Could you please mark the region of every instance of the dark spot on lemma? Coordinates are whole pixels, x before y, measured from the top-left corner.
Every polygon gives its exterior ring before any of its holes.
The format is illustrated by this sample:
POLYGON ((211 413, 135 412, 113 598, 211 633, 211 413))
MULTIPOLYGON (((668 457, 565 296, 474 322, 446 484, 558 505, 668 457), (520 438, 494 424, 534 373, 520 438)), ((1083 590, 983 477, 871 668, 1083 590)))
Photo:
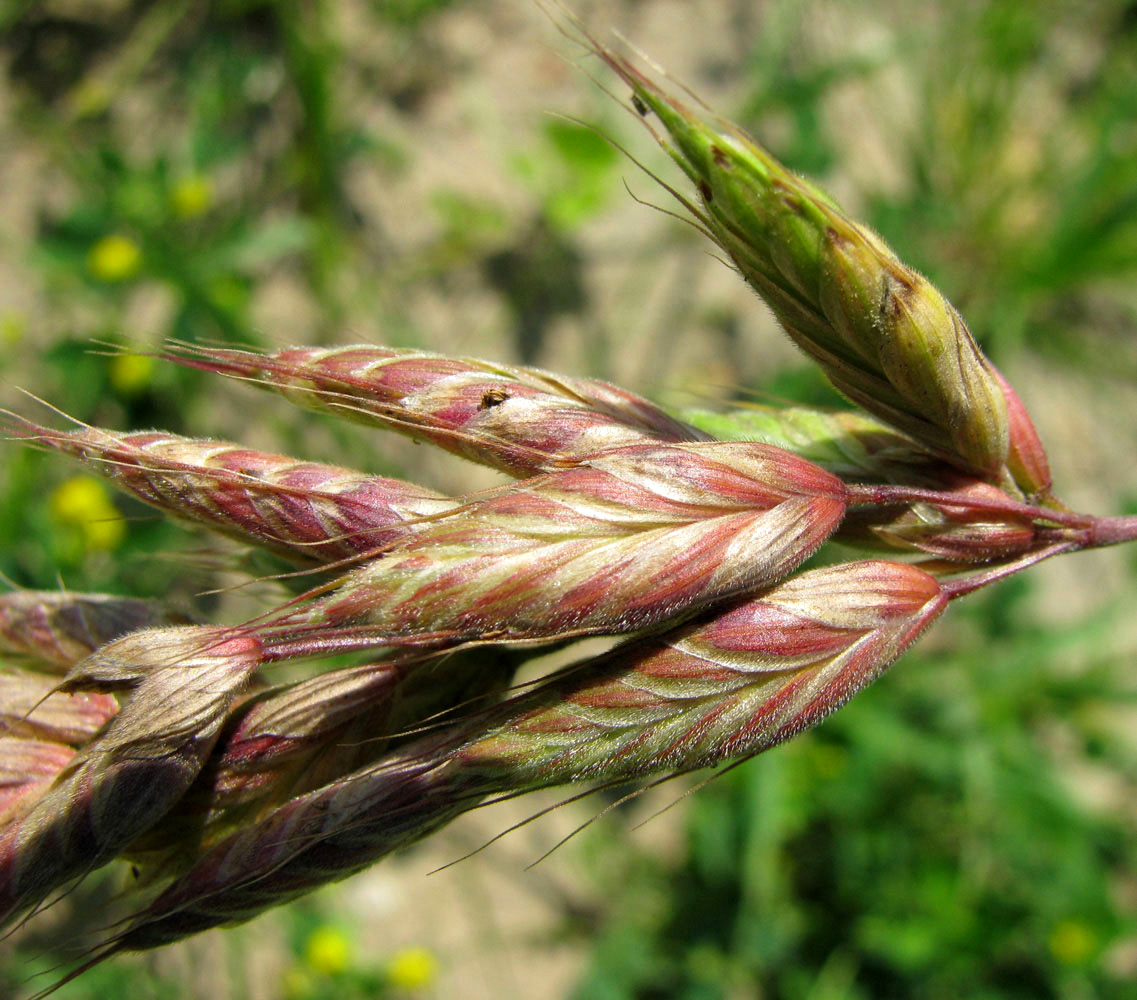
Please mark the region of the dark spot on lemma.
POLYGON ((485 392, 480 401, 478 407, 479 410, 485 410, 500 405, 509 398, 509 392, 505 389, 501 387, 495 387, 485 392))
POLYGON ((728 168, 730 165, 728 158, 721 148, 716 145, 712 145, 711 150, 714 161, 720 168, 728 168))
POLYGON ((704 180, 700 179, 698 183, 698 189, 705 202, 709 202, 713 201, 713 193, 708 183, 704 180))
POLYGON ((886 273, 882 279, 882 286, 879 307, 879 314, 882 319, 887 319, 899 314, 902 303, 912 297, 914 290, 912 282, 902 275, 886 273))
POLYGON ((650 112, 649 108, 637 94, 633 94, 631 99, 633 107, 638 114, 642 117, 646 117, 650 112))
POLYGON ((880 298, 878 308, 878 315, 883 319, 887 319, 895 311, 896 305, 894 301, 893 292, 887 276, 882 278, 880 298))

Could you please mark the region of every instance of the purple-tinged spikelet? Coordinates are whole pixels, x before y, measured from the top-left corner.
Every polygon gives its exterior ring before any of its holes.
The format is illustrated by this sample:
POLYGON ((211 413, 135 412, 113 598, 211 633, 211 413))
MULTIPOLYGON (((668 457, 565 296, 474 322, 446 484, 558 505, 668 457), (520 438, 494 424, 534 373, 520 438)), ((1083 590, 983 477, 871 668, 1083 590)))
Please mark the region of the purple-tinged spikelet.
POLYGON ((23 814, 50 785, 55 778, 70 762, 77 752, 73 747, 57 742, 19 736, 0 735, 0 826, 12 823, 19 815, 23 814))
POLYGON ((705 441, 706 435, 676 420, 642 397, 604 382, 564 377, 544 371, 422 352, 359 345, 335 348, 294 347, 265 356, 245 351, 186 348, 170 357, 194 367, 250 378, 279 391, 298 404, 358 421, 393 429, 520 477, 560 468, 602 451, 652 441, 705 441))
POLYGON ((111 945, 111 951, 156 947, 214 926, 242 921, 324 883, 343 878, 443 825, 487 796, 582 780, 613 782, 663 771, 683 771, 756 754, 819 722, 879 675, 948 604, 937 580, 913 566, 864 561, 805 573, 719 614, 656 638, 631 642, 600 658, 579 665, 467 722, 460 732, 429 737, 390 758, 288 802, 214 846, 139 915, 111 945))
POLYGON ((502 707, 515 714, 493 731, 467 744, 456 754, 465 769, 508 775, 512 783, 527 786, 583 780, 617 781, 667 770, 688 770, 758 753, 819 722, 878 676, 946 606, 947 598, 936 579, 917 567, 882 561, 843 564, 803 573, 706 620, 656 638, 633 643, 577 668, 502 707))
POLYGON ((0 923, 42 902, 51 892, 114 858, 125 846, 155 823, 185 793, 212 747, 229 706, 261 661, 259 644, 252 638, 202 626, 137 632, 110 643, 72 671, 67 681, 83 687, 132 689, 131 697, 112 722, 74 757, 28 811, 0 829, 0 923))
POLYGON ((306 655, 323 650, 401 644, 446 646, 471 641, 523 641, 572 635, 634 631, 785 576, 804 561, 834 530, 845 511, 845 484, 819 468, 782 450, 759 444, 720 442, 627 448, 595 457, 572 469, 536 477, 469 504, 419 530, 348 576, 334 591, 259 628, 271 658, 306 655))
POLYGON ((78 747, 95 735, 118 711, 118 702, 110 694, 81 691, 68 693, 58 690, 59 678, 21 670, 8 673, 0 673, 0 735, 14 735, 26 738, 46 739, 78 747))
POLYGON ((432 516, 455 506, 439 494, 401 481, 246 448, 231 443, 188 438, 157 431, 123 434, 90 427, 63 434, 21 421, 17 429, 28 440, 74 456, 133 496, 170 514, 203 524, 240 541, 268 548, 295 561, 326 563, 352 559, 389 543, 401 533, 403 522, 432 516))
POLYGON ((153 948, 215 926, 238 923, 329 882, 344 878, 386 855, 438 829, 480 799, 480 794, 464 795, 456 767, 437 756, 447 737, 430 737, 385 760, 283 804, 259 820, 247 824, 198 857, 195 864, 138 915, 129 927, 111 943, 109 952, 153 948))
POLYGON ((60 591, 31 591, 19 590, 0 595, 0 649, 32 658, 42 668, 63 672, 107 642, 139 629, 163 625, 188 624, 188 618, 156 602, 98 594, 71 593, 60 591))

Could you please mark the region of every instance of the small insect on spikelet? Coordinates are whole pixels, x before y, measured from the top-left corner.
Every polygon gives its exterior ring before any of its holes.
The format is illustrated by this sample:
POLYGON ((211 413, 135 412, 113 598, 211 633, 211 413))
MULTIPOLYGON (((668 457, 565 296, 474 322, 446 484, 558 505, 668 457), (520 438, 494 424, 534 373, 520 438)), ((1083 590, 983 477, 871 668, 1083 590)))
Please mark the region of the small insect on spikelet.
POLYGON ((419 351, 402 351, 363 344, 338 348, 291 348, 269 355, 183 346, 167 356, 190 367, 242 377, 280 392, 294 403, 366 424, 395 430, 514 475, 525 476, 574 464, 582 458, 615 448, 654 441, 704 441, 709 436, 675 419, 643 397, 598 380, 565 377, 534 368, 510 366, 419 351))

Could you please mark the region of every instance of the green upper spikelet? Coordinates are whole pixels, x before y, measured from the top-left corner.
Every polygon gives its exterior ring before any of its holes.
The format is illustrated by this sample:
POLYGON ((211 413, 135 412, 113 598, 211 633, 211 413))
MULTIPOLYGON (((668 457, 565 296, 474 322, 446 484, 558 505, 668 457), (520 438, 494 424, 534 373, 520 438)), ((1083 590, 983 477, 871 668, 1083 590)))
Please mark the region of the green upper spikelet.
POLYGON ((850 399, 965 469, 1006 481, 1009 440, 1007 406, 1001 384, 957 311, 927 279, 902 263, 874 232, 848 219, 825 193, 790 171, 728 121, 700 116, 619 57, 598 46, 597 51, 633 89, 638 111, 657 115, 666 132, 656 138, 696 185, 701 205, 688 207, 768 304, 796 343, 820 363, 833 384, 850 399))

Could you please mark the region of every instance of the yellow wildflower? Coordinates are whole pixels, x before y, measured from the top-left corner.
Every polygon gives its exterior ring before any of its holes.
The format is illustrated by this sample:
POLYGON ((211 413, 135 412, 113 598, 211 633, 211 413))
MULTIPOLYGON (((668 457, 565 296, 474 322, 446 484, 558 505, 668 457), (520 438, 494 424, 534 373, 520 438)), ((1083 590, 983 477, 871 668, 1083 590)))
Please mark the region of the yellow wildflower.
POLYGON ((310 933, 305 946, 305 962, 315 972, 324 976, 334 976, 343 972, 350 966, 351 954, 351 945, 347 936, 339 929, 329 926, 323 926, 310 933))
POLYGON ((112 387, 120 396, 134 396, 148 387, 151 381, 155 364, 154 359, 148 355, 122 354, 112 358, 109 367, 109 379, 112 387))
POLYGON ((136 242, 120 234, 110 234, 97 242, 91 249, 88 256, 88 266, 94 276, 104 281, 112 282, 125 280, 133 276, 139 269, 141 262, 141 251, 136 242))
POLYGON ((213 196, 213 189, 209 178, 198 174, 194 174, 183 178, 175 184, 171 192, 170 199, 175 214, 179 217, 185 219, 196 217, 207 211, 212 204, 213 196))
POLYGON ((110 500, 104 484, 92 476, 80 475, 70 478, 58 486, 49 499, 52 515, 60 522, 80 529, 87 549, 108 550, 117 548, 125 538, 125 528, 121 516, 110 500))
POLYGON ((396 952, 390 960, 387 969, 388 980, 392 986, 407 991, 421 990, 431 985, 437 976, 438 969, 437 962, 432 952, 422 947, 411 947, 396 952))
POLYGON ((1064 920, 1055 925, 1049 937, 1049 949, 1056 959, 1066 965, 1079 965, 1093 954, 1096 942, 1092 930, 1083 923, 1075 920, 1064 920))

